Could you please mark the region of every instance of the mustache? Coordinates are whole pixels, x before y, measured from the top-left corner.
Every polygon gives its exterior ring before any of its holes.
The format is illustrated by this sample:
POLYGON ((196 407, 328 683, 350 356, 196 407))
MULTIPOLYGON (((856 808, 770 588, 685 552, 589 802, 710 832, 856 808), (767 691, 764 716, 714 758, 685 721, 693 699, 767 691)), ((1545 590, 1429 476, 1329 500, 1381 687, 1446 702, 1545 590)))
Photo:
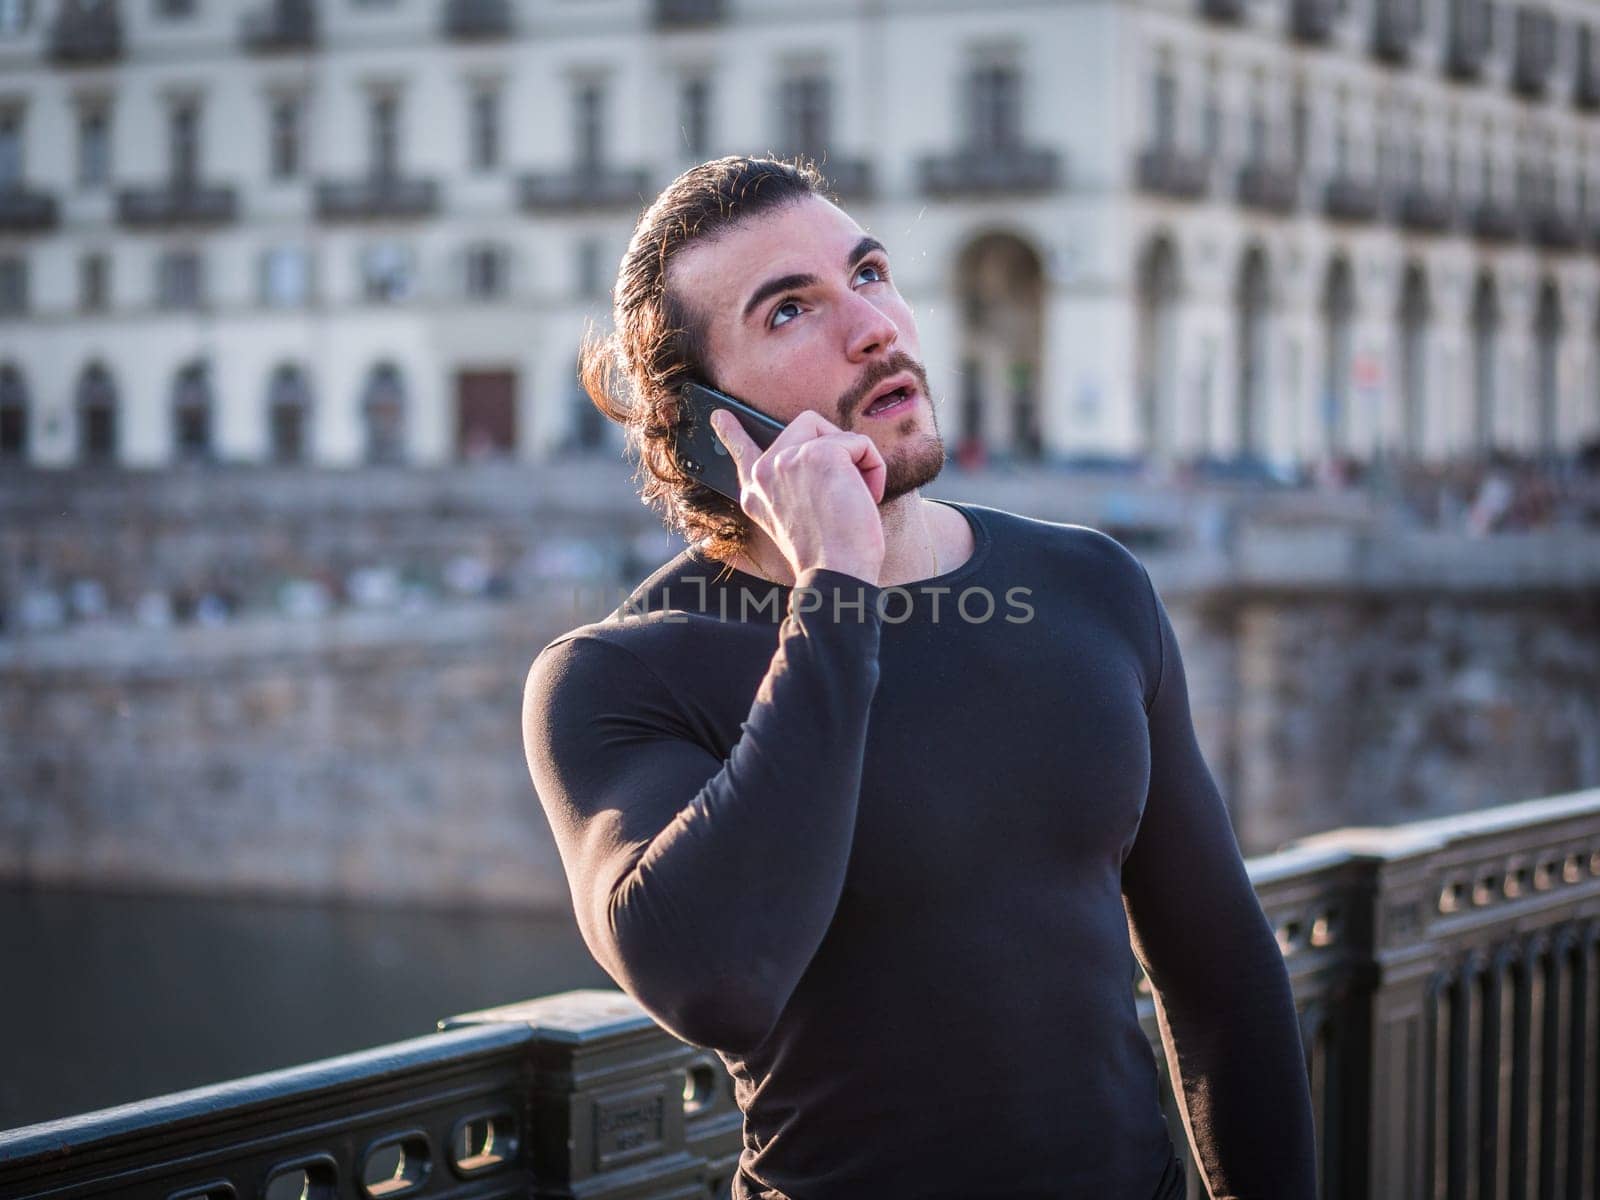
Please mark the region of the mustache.
POLYGON ((838 419, 836 423, 842 428, 848 428, 847 423, 873 390, 884 381, 903 372, 914 376, 923 395, 928 395, 926 374, 922 365, 904 351, 895 351, 887 358, 878 360, 868 366, 855 384, 839 398, 837 409, 838 419))

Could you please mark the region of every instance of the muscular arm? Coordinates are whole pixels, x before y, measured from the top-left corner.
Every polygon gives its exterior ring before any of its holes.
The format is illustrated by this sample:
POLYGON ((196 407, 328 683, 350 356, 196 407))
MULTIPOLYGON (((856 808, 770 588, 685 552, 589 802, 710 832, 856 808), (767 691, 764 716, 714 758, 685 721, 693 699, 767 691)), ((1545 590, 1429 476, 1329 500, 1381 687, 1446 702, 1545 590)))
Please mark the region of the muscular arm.
POLYGON ((571 888, 578 925, 595 959, 661 1024, 687 1041, 733 1052, 748 1051, 768 1034, 818 947, 838 905, 852 844, 870 703, 877 685, 880 619, 875 608, 877 588, 842 572, 817 567, 801 573, 796 587, 817 589, 824 603, 811 613, 792 603, 737 743, 724 762, 688 736, 670 685, 628 650, 593 635, 559 640, 541 652, 530 671, 524 701, 524 742, 533 783, 551 823, 571 888), (850 602, 865 595, 865 614, 833 608, 834 589, 850 602))
POLYGON ((1167 612, 1151 586, 1160 643, 1158 683, 1148 710, 1153 772, 1137 838, 1123 865, 1123 891, 1135 951, 1155 990, 1157 1017, 1178 1098, 1208 1190, 1215 1200, 1314 1200, 1316 1193, 1313 1125, 1304 1057, 1293 997, 1281 954, 1249 880, 1225 808, 1195 739, 1183 665, 1167 612))

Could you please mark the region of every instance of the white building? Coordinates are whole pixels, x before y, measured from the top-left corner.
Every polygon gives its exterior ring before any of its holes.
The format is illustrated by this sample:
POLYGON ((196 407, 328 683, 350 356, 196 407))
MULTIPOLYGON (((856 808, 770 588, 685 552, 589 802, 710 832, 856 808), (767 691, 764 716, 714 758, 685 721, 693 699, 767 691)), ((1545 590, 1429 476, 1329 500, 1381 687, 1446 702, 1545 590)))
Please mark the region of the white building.
POLYGON ((616 440, 578 392, 572 367, 587 321, 607 319, 606 292, 642 201, 691 161, 727 152, 814 152, 853 213, 888 244, 900 285, 916 309, 947 436, 1003 455, 1259 455, 1283 463, 1383 452, 1435 459, 1507 450, 1568 449, 1600 434, 1600 65, 1600 6, 1568 0, 1526 5, 1450 0, 453 0, 0 0, 0 451, 45 465, 98 459, 151 466, 178 458, 441 461, 499 452, 527 460, 616 440))

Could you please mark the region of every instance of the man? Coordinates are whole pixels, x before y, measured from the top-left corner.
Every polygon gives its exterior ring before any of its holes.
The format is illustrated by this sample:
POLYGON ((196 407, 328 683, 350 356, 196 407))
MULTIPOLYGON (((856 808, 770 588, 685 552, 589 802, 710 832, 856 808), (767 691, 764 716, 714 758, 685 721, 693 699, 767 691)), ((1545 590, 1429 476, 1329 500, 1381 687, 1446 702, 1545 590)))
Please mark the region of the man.
POLYGON ((1134 951, 1154 984, 1162 1035, 1200 1166, 1212 1197, 1312 1200, 1313 1128, 1297 1020, 1282 958, 1244 870, 1225 809, 1195 742, 1180 654, 1164 608, 1140 562, 1097 530, 920 497, 945 459, 911 312, 894 285, 886 250, 826 198, 810 168, 736 157, 699 165, 672 183, 641 218, 617 278, 614 334, 585 351, 584 380, 600 409, 625 425, 645 496, 692 544, 644 581, 618 613, 555 639, 534 660, 523 706, 527 762, 559 847, 583 938, 601 965, 670 1032, 716 1050, 732 1074, 745 1128, 735 1200, 852 1197, 1040 1197, 1111 1200, 1184 1197, 1184 1184, 1159 1106, 1157 1064, 1136 1019, 1134 951), (743 485, 737 506, 683 473, 670 450, 680 383, 702 380, 788 423, 764 452, 723 412, 717 424, 743 485))

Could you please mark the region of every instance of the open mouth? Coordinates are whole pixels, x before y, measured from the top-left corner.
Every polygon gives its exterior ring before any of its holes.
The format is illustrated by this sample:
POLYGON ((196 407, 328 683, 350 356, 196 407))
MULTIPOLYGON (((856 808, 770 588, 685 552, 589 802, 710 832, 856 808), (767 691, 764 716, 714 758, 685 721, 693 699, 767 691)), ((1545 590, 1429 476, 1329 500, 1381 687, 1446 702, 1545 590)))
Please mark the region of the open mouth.
POLYGON ((876 399, 863 410, 863 416, 889 415, 907 408, 913 403, 917 394, 916 389, 910 385, 905 385, 888 392, 876 399))

